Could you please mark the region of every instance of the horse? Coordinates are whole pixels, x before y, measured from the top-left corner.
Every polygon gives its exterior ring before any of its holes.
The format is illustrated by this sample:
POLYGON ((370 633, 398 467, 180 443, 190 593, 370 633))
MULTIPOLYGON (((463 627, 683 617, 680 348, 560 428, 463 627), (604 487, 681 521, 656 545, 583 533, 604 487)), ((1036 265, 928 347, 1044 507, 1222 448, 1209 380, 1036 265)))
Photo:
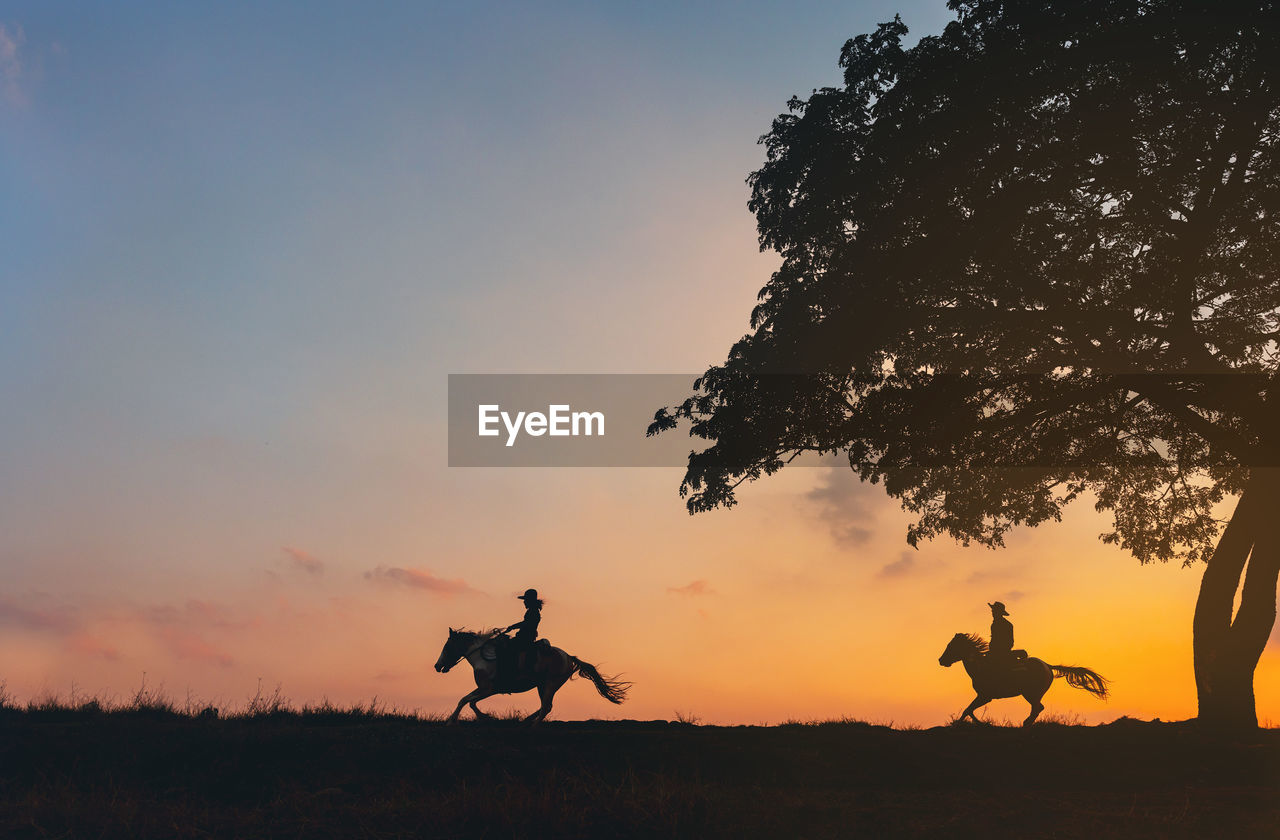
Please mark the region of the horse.
POLYGON ((1087 668, 1076 666, 1050 665, 1037 658, 1029 658, 1015 662, 989 662, 987 658, 988 644, 982 637, 971 634, 957 633, 939 658, 939 665, 949 667, 957 661, 961 661, 970 677, 977 696, 960 715, 958 722, 968 717, 978 723, 974 711, 997 698, 1006 698, 1020 695, 1031 704, 1031 714, 1022 722, 1024 727, 1032 724, 1044 709, 1041 699, 1057 676, 1064 678, 1068 685, 1087 691, 1102 699, 1108 697, 1108 681, 1097 673, 1087 668))
POLYGON ((503 631, 490 630, 477 632, 450 628, 448 638, 434 667, 437 672, 446 673, 465 658, 472 667, 477 688, 461 698, 447 723, 456 723, 464 705, 469 705, 478 719, 492 719, 491 715, 483 712, 475 705, 478 701, 497 694, 515 694, 537 689, 541 702, 540 708, 523 720, 533 726, 551 711, 554 694, 574 675, 584 676, 593 683, 599 694, 611 703, 622 704, 632 683, 614 678, 605 677, 592 665, 568 654, 564 650, 545 644, 535 645, 536 663, 532 673, 509 677, 499 673, 496 652, 491 644, 503 631))

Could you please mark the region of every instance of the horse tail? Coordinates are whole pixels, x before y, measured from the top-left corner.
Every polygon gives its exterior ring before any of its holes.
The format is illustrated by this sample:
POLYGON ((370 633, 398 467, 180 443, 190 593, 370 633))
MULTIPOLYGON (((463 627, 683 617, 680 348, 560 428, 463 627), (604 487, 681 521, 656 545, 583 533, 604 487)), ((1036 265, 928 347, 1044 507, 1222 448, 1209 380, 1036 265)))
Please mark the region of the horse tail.
POLYGON ((621 704, 626 698, 627 693, 631 686, 631 682, 603 676, 594 666, 573 656, 568 657, 578 672, 594 684, 599 694, 607 700, 615 704, 621 704))
POLYGON ((1063 677, 1069 686, 1087 691, 1104 700, 1109 694, 1109 681, 1097 673, 1087 668, 1076 666, 1050 665, 1055 677, 1063 677))

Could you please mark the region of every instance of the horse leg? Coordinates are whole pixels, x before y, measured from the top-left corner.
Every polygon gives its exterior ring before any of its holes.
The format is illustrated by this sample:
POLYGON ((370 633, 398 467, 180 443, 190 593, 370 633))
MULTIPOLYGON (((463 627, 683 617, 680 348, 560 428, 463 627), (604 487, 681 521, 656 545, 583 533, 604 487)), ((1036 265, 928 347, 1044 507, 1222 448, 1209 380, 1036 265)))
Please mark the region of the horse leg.
POLYGON ((963 712, 957 720, 961 721, 968 717, 976 723, 980 722, 974 714, 975 710, 989 703, 992 698, 978 694, 975 698, 963 712))
POLYGON ((1041 700, 1052 684, 1054 678, 1051 669, 1038 685, 1033 684, 1031 688, 1022 695, 1031 705, 1031 713, 1023 723, 1024 727, 1029 726, 1035 722, 1039 715, 1045 709, 1041 700))
POLYGON ((1034 723, 1040 713, 1044 710, 1044 706, 1040 701, 1043 694, 1036 695, 1032 692, 1028 692, 1021 695, 1028 701, 1031 706, 1031 713, 1024 721, 1022 725, 1026 727, 1034 723))
POLYGON ((463 707, 468 704, 471 704, 473 708, 476 701, 492 696, 496 692, 489 688, 477 688, 460 699, 454 711, 446 721, 447 724, 455 724, 463 707))
POLYGON ((476 704, 477 700, 474 699, 468 704, 478 720, 481 719, 491 720, 494 716, 480 710, 476 704))
POLYGON ((538 692, 541 702, 540 708, 526 718, 525 721, 531 725, 535 725, 546 717, 552 709, 552 703, 555 694, 564 684, 569 677, 555 677, 538 685, 538 692))

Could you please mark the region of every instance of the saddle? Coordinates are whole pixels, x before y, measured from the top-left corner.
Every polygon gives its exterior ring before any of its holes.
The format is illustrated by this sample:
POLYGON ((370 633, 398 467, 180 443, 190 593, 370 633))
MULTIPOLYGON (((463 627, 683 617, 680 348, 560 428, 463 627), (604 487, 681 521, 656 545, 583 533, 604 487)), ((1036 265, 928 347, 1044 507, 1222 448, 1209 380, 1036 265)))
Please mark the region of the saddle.
POLYGON ((1014 649, 1005 654, 997 654, 988 653, 985 657, 987 664, 993 668, 1006 672, 1015 672, 1024 668, 1028 655, 1026 649, 1014 649))
POLYGON ((503 635, 492 639, 481 648, 481 658, 496 664, 499 678, 505 681, 515 678, 534 676, 537 672, 537 662, 539 655, 548 652, 551 647, 549 640, 544 638, 536 640, 529 648, 529 652, 535 655, 523 657, 525 661, 521 667, 521 658, 514 642, 510 637, 503 635))

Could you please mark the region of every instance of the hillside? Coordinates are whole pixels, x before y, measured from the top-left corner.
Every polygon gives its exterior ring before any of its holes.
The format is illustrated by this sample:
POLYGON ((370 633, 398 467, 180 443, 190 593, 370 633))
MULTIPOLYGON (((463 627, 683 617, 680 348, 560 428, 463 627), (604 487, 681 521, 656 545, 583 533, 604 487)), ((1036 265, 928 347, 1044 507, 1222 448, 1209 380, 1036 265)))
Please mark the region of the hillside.
POLYGON ((1225 743, 1203 739, 1191 725, 1123 720, 1097 727, 1040 724, 1030 730, 970 725, 906 731, 852 722, 753 727, 715 727, 663 722, 549 722, 534 731, 508 722, 452 726, 408 716, 334 710, 282 711, 222 718, 144 709, 109 711, 86 709, 0 709, 0 837, 641 837, 949 836, 1124 837, 1275 836, 1280 822, 1280 732, 1267 730, 1247 742, 1225 743))

